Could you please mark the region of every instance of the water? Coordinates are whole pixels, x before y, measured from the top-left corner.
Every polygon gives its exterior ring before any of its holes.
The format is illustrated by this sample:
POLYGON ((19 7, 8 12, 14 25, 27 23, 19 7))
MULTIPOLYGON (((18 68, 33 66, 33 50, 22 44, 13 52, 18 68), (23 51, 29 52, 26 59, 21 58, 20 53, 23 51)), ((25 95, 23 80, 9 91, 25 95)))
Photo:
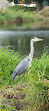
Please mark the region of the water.
POLYGON ((33 38, 35 36, 43 39, 43 41, 39 42, 35 42, 34 44, 34 48, 35 52, 34 53, 34 57, 40 57, 44 50, 47 51, 48 51, 49 54, 49 30, 41 31, 10 31, 0 30, 0 48, 4 47, 8 48, 7 47, 10 49, 14 49, 16 51, 20 52, 21 55, 24 55, 29 54, 30 50, 30 42, 31 38, 33 38))

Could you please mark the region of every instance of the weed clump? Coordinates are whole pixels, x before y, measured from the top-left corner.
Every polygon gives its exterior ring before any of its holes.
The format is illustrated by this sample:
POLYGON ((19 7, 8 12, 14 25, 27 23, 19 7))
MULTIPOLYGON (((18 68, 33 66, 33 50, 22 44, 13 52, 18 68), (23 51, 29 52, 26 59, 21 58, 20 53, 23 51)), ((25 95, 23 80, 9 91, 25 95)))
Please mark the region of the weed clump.
POLYGON ((23 18, 20 16, 16 18, 16 23, 19 27, 20 26, 23 24, 23 18))
POLYGON ((47 7, 43 8, 43 10, 39 13, 44 16, 49 17, 49 7, 47 7))

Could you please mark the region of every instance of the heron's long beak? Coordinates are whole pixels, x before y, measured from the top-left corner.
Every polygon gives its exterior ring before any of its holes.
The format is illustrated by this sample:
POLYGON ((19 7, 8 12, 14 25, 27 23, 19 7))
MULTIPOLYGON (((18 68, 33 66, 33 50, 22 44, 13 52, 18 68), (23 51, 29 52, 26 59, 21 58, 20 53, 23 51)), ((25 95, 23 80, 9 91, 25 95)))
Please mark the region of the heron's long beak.
POLYGON ((43 39, 39 39, 38 37, 38 41, 43 41, 43 39))
POLYGON ((35 41, 42 41, 44 40, 36 37, 33 37, 32 41, 33 39, 35 43, 35 41))

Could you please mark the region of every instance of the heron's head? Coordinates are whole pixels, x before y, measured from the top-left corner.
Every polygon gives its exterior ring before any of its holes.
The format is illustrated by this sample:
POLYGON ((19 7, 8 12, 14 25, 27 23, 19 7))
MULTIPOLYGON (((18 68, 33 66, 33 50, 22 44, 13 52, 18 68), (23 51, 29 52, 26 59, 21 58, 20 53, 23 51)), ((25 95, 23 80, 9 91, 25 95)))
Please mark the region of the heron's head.
POLYGON ((31 39, 32 42, 40 41, 44 40, 36 37, 33 37, 35 38, 31 39))

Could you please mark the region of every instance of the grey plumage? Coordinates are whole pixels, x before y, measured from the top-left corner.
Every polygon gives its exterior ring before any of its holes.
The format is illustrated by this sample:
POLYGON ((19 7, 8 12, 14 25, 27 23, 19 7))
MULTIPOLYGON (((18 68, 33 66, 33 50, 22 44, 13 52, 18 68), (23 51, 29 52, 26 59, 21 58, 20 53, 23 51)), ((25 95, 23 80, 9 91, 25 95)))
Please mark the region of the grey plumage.
POLYGON ((24 72, 28 71, 28 69, 29 69, 31 65, 34 52, 34 46, 33 45, 35 41, 40 41, 44 39, 40 39, 36 37, 32 39, 31 38, 30 45, 31 46, 30 49, 31 47, 30 54, 22 60, 21 61, 16 68, 13 73, 12 78, 15 79, 17 75, 19 75, 23 73, 24 72))
POLYGON ((13 73, 12 79, 13 78, 14 80, 16 76, 19 75, 28 70, 31 65, 31 62, 28 55, 27 57, 26 57, 22 60, 21 61, 16 68, 13 73))

